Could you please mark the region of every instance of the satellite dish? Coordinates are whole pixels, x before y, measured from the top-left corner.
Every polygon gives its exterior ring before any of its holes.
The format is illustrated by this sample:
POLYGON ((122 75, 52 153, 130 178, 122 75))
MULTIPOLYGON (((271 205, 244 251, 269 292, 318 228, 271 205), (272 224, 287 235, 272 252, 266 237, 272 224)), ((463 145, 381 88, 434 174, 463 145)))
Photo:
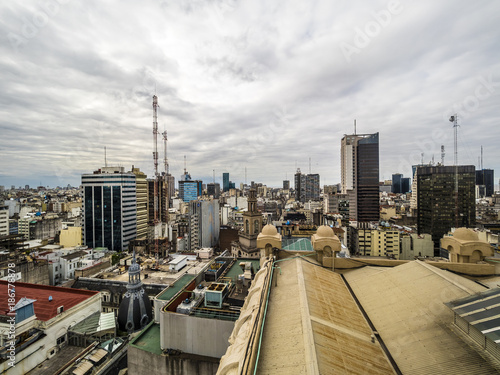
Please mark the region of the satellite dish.
POLYGON ((455 116, 451 116, 449 120, 450 122, 454 122, 455 120, 455 116))

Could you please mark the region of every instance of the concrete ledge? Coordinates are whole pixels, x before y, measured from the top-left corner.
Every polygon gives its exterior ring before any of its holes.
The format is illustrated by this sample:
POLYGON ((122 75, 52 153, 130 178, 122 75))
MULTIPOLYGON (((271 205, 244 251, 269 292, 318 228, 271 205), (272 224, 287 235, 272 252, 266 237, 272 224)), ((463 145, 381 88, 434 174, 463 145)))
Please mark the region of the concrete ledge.
MULTIPOLYGON (((495 265, 482 263, 475 264, 471 263, 454 263, 448 262, 426 261, 427 264, 434 266, 437 268, 474 276, 488 276, 495 275, 495 265)), ((335 269, 350 269, 359 268, 367 265, 372 266, 393 267, 410 262, 410 260, 395 260, 387 259, 365 258, 335 258, 335 262, 334 265, 335 269)))

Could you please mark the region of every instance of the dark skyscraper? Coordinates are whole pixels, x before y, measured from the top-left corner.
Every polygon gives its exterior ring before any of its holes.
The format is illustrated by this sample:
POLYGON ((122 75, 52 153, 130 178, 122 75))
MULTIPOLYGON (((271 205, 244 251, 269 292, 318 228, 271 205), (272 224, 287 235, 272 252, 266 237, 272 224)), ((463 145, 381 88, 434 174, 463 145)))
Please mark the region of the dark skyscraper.
POLYGON ((290 181, 288 180, 284 180, 283 183, 283 189, 285 190, 289 190, 290 186, 290 181))
POLYGON ((490 169, 483 169, 481 170, 476 170, 476 185, 484 185, 486 189, 486 196, 489 197, 493 196, 494 192, 494 170, 490 169))
POLYGON ((402 183, 403 175, 398 173, 399 174, 393 174, 392 177, 392 188, 391 192, 397 194, 403 193, 402 192, 402 183))
POLYGON ((435 255, 439 255, 440 239, 453 227, 472 227, 476 225, 475 208, 475 166, 425 166, 417 168, 417 189, 418 211, 417 221, 419 234, 431 234, 435 247, 435 255), (458 197, 455 193, 455 171, 457 171, 458 179, 458 197))
POLYGON ((401 183, 402 188, 401 189, 401 193, 405 194, 409 192, 410 190, 410 178, 402 178, 401 183))
POLYGON ((372 134, 350 135, 344 135, 341 142, 341 172, 342 194, 348 194, 349 199, 350 219, 359 222, 365 222, 378 221, 380 216, 379 207, 379 133, 372 134))
POLYGON ((229 177, 229 173, 225 172, 227 173, 223 173, 223 192, 225 192, 229 191, 230 186, 229 183, 230 182, 229 177))

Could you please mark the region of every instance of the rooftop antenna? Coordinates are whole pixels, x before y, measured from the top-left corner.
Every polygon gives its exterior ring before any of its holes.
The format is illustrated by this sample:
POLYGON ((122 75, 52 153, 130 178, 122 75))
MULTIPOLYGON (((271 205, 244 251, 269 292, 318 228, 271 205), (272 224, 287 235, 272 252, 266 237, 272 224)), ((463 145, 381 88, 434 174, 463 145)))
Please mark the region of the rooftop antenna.
POLYGON ((424 153, 421 153, 421 165, 425 164, 424 163, 424 153))
POLYGON ((107 161, 106 150, 106 146, 104 146, 104 153, 105 163, 105 167, 107 167, 107 161))
POLYGON ((457 114, 455 114, 450 117, 449 121, 453 123, 454 133, 454 165, 457 166, 458 164, 458 157, 457 142, 457 138, 458 122, 458 118, 457 114))
POLYGON ((458 228, 458 172, 458 161, 457 140, 458 122, 458 118, 457 114, 455 114, 450 117, 449 121, 453 123, 454 133, 454 155, 455 177, 455 228, 458 228))
POLYGON ((444 166, 445 149, 444 145, 441 145, 441 164, 444 166))
POLYGON ((247 167, 245 167, 245 186, 247 183, 247 167))
POLYGON ((482 171, 484 169, 483 160, 483 147, 481 144, 481 160, 480 167, 482 171))
POLYGON ((165 175, 169 175, 169 165, 167 155, 167 132, 166 130, 162 133, 164 144, 164 163, 165 175))
POLYGON ((184 175, 188 174, 187 173, 187 166, 186 168, 187 164, 186 159, 186 155, 184 155, 184 175))
POLYGON ((356 135, 356 119, 354 119, 354 135, 356 135))
POLYGON ((311 159, 309 156, 309 174, 311 174, 311 159))
POLYGON ((215 169, 213 169, 213 182, 215 186, 215 169))

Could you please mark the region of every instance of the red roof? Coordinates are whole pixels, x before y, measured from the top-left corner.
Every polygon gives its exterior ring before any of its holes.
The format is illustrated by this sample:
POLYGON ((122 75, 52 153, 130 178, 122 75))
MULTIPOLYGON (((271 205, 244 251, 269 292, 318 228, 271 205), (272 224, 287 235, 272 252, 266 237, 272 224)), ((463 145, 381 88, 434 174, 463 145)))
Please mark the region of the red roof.
MULTIPOLYGON (((43 285, 15 282, 15 304, 24 296, 31 299, 35 299, 34 305, 34 309, 37 319, 43 321, 47 321, 57 316, 57 308, 64 305, 64 312, 99 293, 96 291, 92 291, 43 285), (52 296, 52 301, 49 301, 49 296, 52 296)), ((6 315, 7 311, 9 307, 8 302, 8 282, 4 280, 0 280, 0 315, 6 315)))

